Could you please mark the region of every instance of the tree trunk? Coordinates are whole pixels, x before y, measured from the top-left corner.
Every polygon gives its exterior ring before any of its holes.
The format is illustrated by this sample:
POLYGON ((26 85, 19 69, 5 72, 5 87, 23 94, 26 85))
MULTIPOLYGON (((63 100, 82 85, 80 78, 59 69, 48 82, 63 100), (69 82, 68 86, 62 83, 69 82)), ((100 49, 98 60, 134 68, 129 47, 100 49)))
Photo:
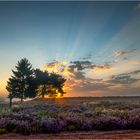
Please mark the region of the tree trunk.
POLYGON ((12 97, 9 98, 9 104, 11 110, 12 108, 12 97))
POLYGON ((21 98, 21 103, 23 103, 23 98, 21 98))
POLYGON ((42 99, 44 99, 44 94, 42 94, 42 99))

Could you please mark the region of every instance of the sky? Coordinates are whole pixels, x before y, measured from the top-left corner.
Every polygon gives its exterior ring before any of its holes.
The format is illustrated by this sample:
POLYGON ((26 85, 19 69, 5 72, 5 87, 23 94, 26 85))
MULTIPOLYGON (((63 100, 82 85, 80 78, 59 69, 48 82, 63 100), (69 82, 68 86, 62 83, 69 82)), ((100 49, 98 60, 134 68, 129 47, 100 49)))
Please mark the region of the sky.
POLYGON ((140 18, 140 2, 128 2, 124 1, 112 2, 102 2, 104 1, 96 2, 79 2, 63 2, 65 1, 41 2, 4 2, 0 1, 0 94, 6 96, 7 96, 7 92, 5 88, 7 80, 12 74, 11 70, 16 68, 15 66, 19 60, 26 57, 33 65, 34 68, 39 68, 43 70, 53 71, 63 75, 67 80, 64 88, 66 92, 65 96, 139 96, 140 94, 140 18))

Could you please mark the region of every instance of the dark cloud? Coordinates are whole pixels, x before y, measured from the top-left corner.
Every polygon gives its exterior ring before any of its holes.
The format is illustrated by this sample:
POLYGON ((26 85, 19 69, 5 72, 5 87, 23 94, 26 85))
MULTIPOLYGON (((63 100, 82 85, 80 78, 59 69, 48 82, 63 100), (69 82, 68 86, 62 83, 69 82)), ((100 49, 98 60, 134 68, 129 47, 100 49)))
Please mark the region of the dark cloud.
POLYGON ((139 79, 140 81, 140 79, 133 78, 129 75, 119 76, 120 75, 116 76, 111 76, 113 77, 109 80, 108 81, 109 83, 120 84, 130 84, 138 81, 139 79))
POLYGON ((87 61, 73 61, 69 62, 72 64, 68 67, 72 68, 76 69, 75 68, 80 71, 81 70, 94 68, 96 65, 94 65, 91 61, 85 60, 87 61))
POLYGON ((134 71, 133 71, 127 74, 139 74, 140 72, 140 70, 136 70, 134 71))
POLYGON ((99 82, 98 78, 96 82, 95 78, 93 81, 88 81, 88 78, 87 80, 86 78, 87 81, 84 82, 84 81, 78 86, 79 85, 75 86, 74 91, 79 92, 86 92, 84 93, 89 92, 91 92, 96 90, 100 90, 100 91, 104 90, 108 90, 108 87, 113 86, 109 83, 101 82, 99 82))
POLYGON ((124 73, 117 75, 120 76, 124 76, 135 75, 140 73, 140 70, 136 70, 128 73, 124 73))
POLYGON ((89 54, 81 59, 85 60, 89 60, 92 59, 92 54, 89 54))
POLYGON ((55 60, 51 61, 53 62, 47 63, 47 67, 52 66, 54 66, 59 62, 55 60))
POLYGON ((108 80, 109 83, 120 84, 129 84, 134 83, 140 80, 140 79, 131 77, 133 76, 140 73, 140 70, 136 70, 128 73, 124 73, 117 75, 112 76, 110 79, 111 80, 108 80))
POLYGON ((109 68, 111 67, 111 64, 107 63, 106 63, 103 65, 96 65, 92 62, 87 60, 88 61, 72 61, 70 66, 69 67, 74 69, 78 69, 76 70, 81 71, 85 69, 89 69, 100 68, 100 69, 109 68))
POLYGON ((81 71, 76 71, 73 69, 69 69, 69 70, 72 74, 70 78, 75 78, 77 80, 85 80, 86 76, 85 78, 85 72, 81 71))

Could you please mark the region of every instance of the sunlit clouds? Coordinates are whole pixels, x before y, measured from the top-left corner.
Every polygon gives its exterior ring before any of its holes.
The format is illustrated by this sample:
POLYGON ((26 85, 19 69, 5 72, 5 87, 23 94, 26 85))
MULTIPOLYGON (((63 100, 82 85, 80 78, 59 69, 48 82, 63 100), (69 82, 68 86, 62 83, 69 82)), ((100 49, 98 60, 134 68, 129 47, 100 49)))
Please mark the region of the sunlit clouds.
POLYGON ((137 50, 138 49, 131 49, 133 50, 125 51, 116 51, 114 54, 115 57, 123 56, 127 56, 131 53, 137 50))
MULTIPOLYGON (((101 96, 104 92, 109 93, 109 94, 113 92, 116 93, 112 95, 115 95, 118 91, 118 96, 122 95, 122 93, 123 89, 126 93, 127 90, 133 91, 133 87, 136 93, 136 88, 139 89, 140 87, 138 83, 140 82, 140 70, 138 66, 137 67, 139 61, 131 61, 127 60, 114 63, 113 59, 110 63, 100 64, 96 65, 93 61, 85 60, 79 60, 77 61, 66 62, 62 61, 53 61, 52 63, 48 63, 44 69, 43 67, 43 70, 47 70, 53 72, 53 71, 62 74, 67 80, 65 86, 65 91, 74 95, 74 93, 78 93, 78 96, 80 96, 79 92, 80 93, 84 96, 88 95, 101 96), (130 61, 134 63, 134 65, 130 65, 130 61)), ((132 53, 132 50, 128 51, 132 53)), ((70 96, 69 93, 68 96, 70 96)))

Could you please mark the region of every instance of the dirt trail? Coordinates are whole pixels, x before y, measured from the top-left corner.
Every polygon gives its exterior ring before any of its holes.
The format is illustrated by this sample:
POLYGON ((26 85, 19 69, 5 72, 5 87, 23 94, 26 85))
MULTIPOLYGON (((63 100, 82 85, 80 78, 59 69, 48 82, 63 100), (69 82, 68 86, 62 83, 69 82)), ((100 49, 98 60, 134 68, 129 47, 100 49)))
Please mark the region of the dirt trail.
POLYGON ((104 139, 108 140, 115 139, 121 140, 122 139, 126 140, 133 139, 140 139, 140 131, 117 131, 101 132, 93 131, 91 132, 80 132, 68 133, 52 134, 42 134, 36 135, 24 136, 12 134, 5 135, 1 135, 0 138, 0 139, 19 140, 24 140, 28 139, 33 140, 31 139, 42 140, 46 139, 49 140, 66 140, 75 139, 73 140, 83 139, 87 140, 94 139, 104 139))

